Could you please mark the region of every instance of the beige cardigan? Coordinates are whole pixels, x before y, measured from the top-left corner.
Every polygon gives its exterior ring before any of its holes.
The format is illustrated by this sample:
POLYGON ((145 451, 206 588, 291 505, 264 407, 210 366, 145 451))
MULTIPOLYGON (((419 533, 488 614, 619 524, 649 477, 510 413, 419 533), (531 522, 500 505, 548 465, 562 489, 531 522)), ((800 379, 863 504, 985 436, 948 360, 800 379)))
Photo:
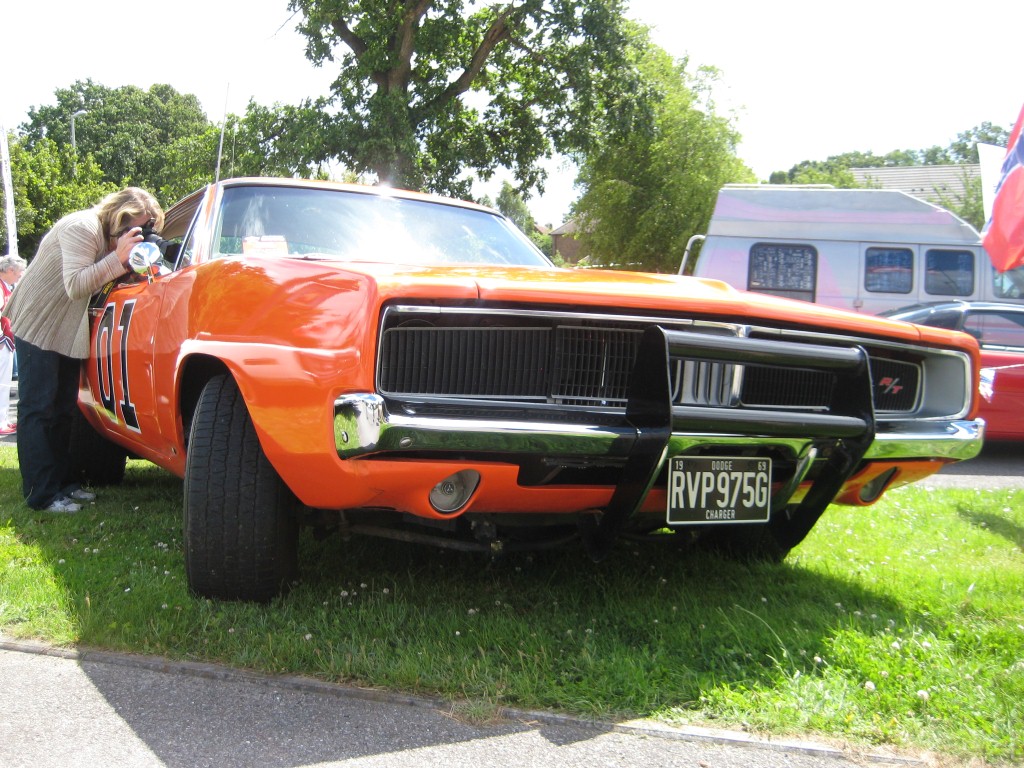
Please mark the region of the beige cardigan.
POLYGON ((91 296, 105 284, 127 272, 116 253, 109 250, 98 215, 94 208, 69 214, 58 221, 46 235, 3 310, 2 314, 10 319, 15 336, 37 347, 75 358, 86 359, 89 351, 88 304, 91 296))

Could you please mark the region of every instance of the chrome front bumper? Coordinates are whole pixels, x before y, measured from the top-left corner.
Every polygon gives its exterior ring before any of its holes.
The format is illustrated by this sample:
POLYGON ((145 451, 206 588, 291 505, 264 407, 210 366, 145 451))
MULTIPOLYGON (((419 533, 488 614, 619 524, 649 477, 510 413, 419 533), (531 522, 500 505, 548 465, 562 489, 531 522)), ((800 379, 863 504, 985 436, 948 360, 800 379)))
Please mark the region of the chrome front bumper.
MULTIPOLYGON (((334 431, 337 454, 344 459, 383 453, 421 452, 436 453, 532 455, 607 458, 628 458, 642 431, 628 424, 610 425, 462 418, 442 418, 406 413, 390 413, 383 398, 371 392, 341 396, 334 402, 334 431)), ((984 422, 980 420, 910 422, 878 422, 876 433, 864 456, 865 460, 908 460, 934 458, 961 460, 973 458, 982 449, 984 422)), ((701 446, 749 445, 755 442, 791 448, 793 455, 801 455, 805 447, 821 436, 818 431, 798 419, 760 431, 746 418, 743 432, 701 431, 699 422, 694 421, 695 431, 682 434, 673 432, 668 440, 667 456, 679 455, 701 446)), ((843 427, 843 423, 823 426, 843 427)))

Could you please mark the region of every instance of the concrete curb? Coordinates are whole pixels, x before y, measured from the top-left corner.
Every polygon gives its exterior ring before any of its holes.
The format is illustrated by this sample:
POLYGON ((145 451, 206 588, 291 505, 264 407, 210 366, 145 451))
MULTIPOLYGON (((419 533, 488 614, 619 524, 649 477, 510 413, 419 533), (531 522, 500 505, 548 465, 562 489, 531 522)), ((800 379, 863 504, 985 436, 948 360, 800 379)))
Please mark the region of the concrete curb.
MULTIPOLYGON (((326 682, 302 676, 274 675, 230 668, 210 663, 182 661, 81 648, 63 648, 37 642, 13 640, 0 636, 0 650, 54 657, 75 661, 115 665, 167 674, 253 685, 341 698, 428 709, 452 716, 457 716, 457 708, 445 700, 326 682)), ((650 721, 615 722, 591 720, 548 712, 502 707, 497 714, 503 720, 527 724, 568 726, 602 732, 613 732, 666 739, 708 742, 728 746, 737 746, 783 753, 799 753, 818 757, 855 759, 871 763, 918 766, 928 765, 927 761, 911 757, 881 753, 863 753, 808 741, 760 737, 746 732, 691 726, 673 726, 650 721)))

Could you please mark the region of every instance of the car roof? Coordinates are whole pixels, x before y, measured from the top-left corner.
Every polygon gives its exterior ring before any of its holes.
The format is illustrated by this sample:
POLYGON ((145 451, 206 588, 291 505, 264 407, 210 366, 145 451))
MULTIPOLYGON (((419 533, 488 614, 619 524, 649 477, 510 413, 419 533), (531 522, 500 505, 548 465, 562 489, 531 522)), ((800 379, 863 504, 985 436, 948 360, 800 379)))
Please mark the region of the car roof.
POLYGON ((1006 302, 954 300, 938 301, 914 304, 901 307, 880 313, 881 316, 899 319, 901 317, 906 315, 948 311, 999 311, 1024 312, 1024 305, 1006 302))

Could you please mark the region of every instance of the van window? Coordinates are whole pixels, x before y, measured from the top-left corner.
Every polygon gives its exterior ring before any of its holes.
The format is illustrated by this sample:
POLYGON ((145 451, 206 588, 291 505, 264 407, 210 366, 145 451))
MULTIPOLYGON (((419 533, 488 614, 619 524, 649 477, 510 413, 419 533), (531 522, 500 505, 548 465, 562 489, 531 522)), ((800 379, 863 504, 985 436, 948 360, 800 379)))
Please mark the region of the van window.
POLYGON ((866 249, 864 287, 868 292, 910 293, 913 285, 913 252, 906 248, 870 247, 866 249))
POLYGON ((950 296, 970 296, 974 290, 974 255, 971 251, 930 249, 926 251, 925 266, 926 273, 925 289, 928 294, 950 296))
POLYGON ((812 245, 757 243, 751 247, 749 259, 748 282, 748 290, 811 302, 815 301, 815 292, 817 252, 812 245))
POLYGON ((1000 273, 993 270, 993 289, 995 297, 1007 299, 1017 299, 1024 298, 1024 267, 1020 267, 1000 273))

